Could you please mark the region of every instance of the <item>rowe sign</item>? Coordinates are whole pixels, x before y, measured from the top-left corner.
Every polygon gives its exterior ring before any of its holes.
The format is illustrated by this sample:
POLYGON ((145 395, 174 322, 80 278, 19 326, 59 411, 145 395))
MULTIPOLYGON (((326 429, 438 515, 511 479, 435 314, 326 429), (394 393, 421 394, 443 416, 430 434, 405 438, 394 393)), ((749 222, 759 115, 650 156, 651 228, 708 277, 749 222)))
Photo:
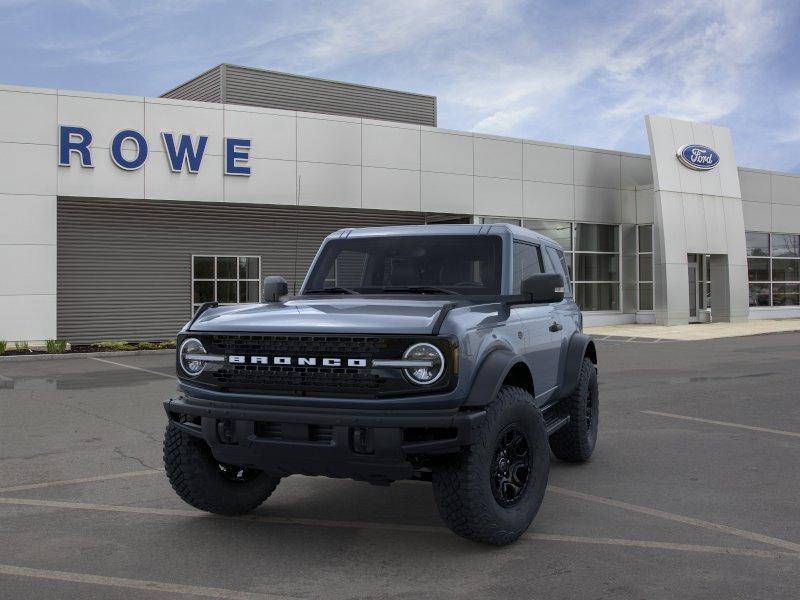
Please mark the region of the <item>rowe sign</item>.
MULTIPOLYGON (((193 140, 189 134, 176 135, 172 133, 162 132, 161 137, 169 168, 176 173, 186 171, 195 174, 199 172, 209 136, 199 135, 193 140)), ((118 168, 128 171, 139 170, 146 162, 149 150, 147 141, 141 133, 132 129, 125 129, 120 131, 112 138, 110 146, 111 159, 118 168), (123 145, 127 142, 132 142, 133 150, 123 153, 123 145)), ((70 167, 73 154, 78 157, 81 167, 93 168, 91 145, 93 138, 92 133, 84 127, 59 125, 59 166, 70 167)), ((223 163, 225 175, 249 176, 251 170, 248 164, 252 140, 243 138, 224 138, 224 158, 223 163)))

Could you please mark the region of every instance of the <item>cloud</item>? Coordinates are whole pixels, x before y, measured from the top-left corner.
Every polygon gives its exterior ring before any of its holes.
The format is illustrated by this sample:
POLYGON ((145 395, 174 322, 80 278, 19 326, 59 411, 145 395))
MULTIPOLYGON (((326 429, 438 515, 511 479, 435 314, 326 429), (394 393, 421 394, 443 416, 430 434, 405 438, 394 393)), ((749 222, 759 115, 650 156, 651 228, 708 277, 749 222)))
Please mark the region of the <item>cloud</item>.
POLYGON ((770 54, 779 43, 774 34, 780 17, 771 3, 753 1, 721 3, 719 12, 709 15, 705 7, 689 8, 684 4, 663 6, 641 5, 630 11, 631 19, 608 22, 592 29, 589 35, 577 35, 559 45, 557 52, 544 52, 511 66, 498 57, 493 68, 487 58, 486 73, 474 73, 470 81, 453 83, 451 90, 464 106, 484 114, 471 125, 476 129, 501 134, 519 133, 527 123, 534 128, 557 112, 578 117, 581 111, 591 111, 595 129, 617 130, 633 118, 641 128, 641 116, 650 112, 697 121, 719 121, 735 112, 745 99, 747 71, 770 54), (459 87, 477 87, 478 77, 485 82, 479 93, 459 93, 459 87))
MULTIPOLYGON (((785 155, 798 153, 797 77, 795 36, 800 5, 762 0, 722 0, 712 5, 679 1, 613 3, 599 0, 575 3, 546 0, 408 0, 393 2, 386 0, 285 2, 273 0, 229 2, 189 0, 179 3, 148 0, 132 3, 91 0, 38 4, 17 0, 19 6, 5 10, 18 36, 7 36, 5 47, 21 55, 14 65, 34 85, 50 85, 61 76, 80 74, 99 91, 155 94, 217 63, 228 62, 434 94, 438 97, 440 126, 589 146, 647 152, 643 115, 653 113, 725 125, 733 128, 739 157, 752 162, 775 158, 774 169, 792 163, 785 155)), ((2 7, 16 0, 0 0, 2 7)))

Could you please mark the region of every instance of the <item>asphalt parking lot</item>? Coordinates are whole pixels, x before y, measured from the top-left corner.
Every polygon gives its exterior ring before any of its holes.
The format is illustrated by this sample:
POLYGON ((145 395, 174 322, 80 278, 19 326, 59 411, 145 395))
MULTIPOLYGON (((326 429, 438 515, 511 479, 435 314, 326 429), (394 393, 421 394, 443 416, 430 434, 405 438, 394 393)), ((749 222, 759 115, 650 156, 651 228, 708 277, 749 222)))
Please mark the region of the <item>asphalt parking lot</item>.
POLYGON ((550 488, 530 533, 508 548, 487 547, 457 538, 440 524, 427 483, 397 483, 385 489, 347 480, 295 477, 284 480, 273 497, 252 516, 237 518, 212 517, 194 510, 177 499, 161 471, 161 440, 165 419, 160 401, 174 392, 172 356, 158 355, 0 363, 0 598, 331 598, 787 598, 796 598, 800 575, 800 333, 694 342, 646 343, 599 340, 601 407, 600 436, 594 458, 584 466, 551 463, 550 488))

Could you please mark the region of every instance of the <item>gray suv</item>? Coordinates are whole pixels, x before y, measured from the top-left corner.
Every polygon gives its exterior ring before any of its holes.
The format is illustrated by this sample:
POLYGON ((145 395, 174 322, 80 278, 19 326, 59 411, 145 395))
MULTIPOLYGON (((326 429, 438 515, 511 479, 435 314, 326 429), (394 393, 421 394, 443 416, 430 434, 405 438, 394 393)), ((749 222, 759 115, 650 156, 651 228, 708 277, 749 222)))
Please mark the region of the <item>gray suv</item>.
POLYGON ((340 230, 325 238, 297 295, 288 298, 285 280, 269 276, 264 283, 264 303, 232 306, 203 305, 179 334, 176 361, 180 395, 163 403, 169 419, 164 442, 165 471, 178 496, 199 509, 225 515, 251 512, 269 497, 283 477, 294 474, 347 477, 383 486, 404 478, 431 481, 441 519, 458 535, 485 543, 506 544, 521 536, 538 512, 548 481, 550 449, 558 459, 582 463, 592 455, 598 432, 598 394, 595 345, 582 331, 582 318, 573 298, 563 250, 550 239, 511 225, 431 225, 340 230))

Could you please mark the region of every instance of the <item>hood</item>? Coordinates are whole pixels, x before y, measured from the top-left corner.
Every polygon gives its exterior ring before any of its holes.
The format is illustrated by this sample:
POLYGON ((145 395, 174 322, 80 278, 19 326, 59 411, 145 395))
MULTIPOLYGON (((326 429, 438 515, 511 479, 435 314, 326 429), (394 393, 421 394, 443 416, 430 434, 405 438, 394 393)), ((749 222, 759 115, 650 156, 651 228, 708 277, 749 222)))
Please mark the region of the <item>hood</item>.
POLYGON ((411 299, 354 297, 295 299, 277 303, 229 306, 210 309, 203 313, 191 327, 190 331, 223 332, 221 331, 256 333, 266 332, 327 333, 430 334, 441 308, 452 300, 440 299, 411 299))

